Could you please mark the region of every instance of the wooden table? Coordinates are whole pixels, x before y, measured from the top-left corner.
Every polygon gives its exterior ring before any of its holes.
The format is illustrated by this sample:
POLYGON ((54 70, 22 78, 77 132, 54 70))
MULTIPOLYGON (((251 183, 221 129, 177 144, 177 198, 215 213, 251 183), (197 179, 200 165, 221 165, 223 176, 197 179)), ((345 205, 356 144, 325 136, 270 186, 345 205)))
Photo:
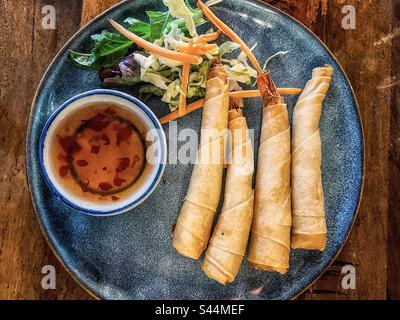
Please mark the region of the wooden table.
MULTIPOLYGON (((400 0, 372 0, 368 1, 348 0, 267 0, 273 5, 287 12, 311 28, 334 53, 346 71, 355 90, 362 114, 366 145, 365 178, 364 191, 358 218, 345 247, 333 265, 300 299, 400 299, 400 231, 400 187, 400 76, 399 72, 400 32, 400 0), (341 286, 341 269, 344 264, 353 264, 356 269, 356 290, 344 290, 341 286), (355 5, 357 21, 356 30, 344 30, 341 25, 343 5, 355 5)), ((82 26, 92 18, 119 0, 0 0, 0 19, 2 26, 0 37, 0 156, 1 164, 0 187, 0 299, 85 299, 92 298, 67 273, 51 252, 42 235, 30 202, 25 175, 25 130, 31 103, 40 79, 51 60, 64 43, 82 26), (41 269, 46 264, 55 265, 57 273, 57 290, 43 290, 41 286, 41 269), (44 30, 41 25, 42 7, 51 4, 57 9, 57 30, 44 30)))

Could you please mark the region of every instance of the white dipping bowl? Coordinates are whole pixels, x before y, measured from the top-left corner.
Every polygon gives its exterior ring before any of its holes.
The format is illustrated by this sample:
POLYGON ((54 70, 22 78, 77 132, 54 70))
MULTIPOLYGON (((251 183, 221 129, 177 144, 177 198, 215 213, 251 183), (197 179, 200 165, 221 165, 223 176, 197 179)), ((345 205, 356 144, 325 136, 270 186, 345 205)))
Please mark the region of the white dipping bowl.
POLYGON ((145 200, 155 190, 161 179, 165 169, 167 153, 167 148, 166 137, 159 121, 152 111, 142 102, 136 98, 124 93, 112 90, 99 89, 82 93, 70 99, 62 104, 51 116, 44 126, 39 142, 40 162, 44 178, 48 186, 55 195, 62 201, 71 207, 81 212, 92 215, 101 216, 107 216, 121 214, 137 206, 145 200), (109 103, 117 106, 133 114, 151 134, 146 137, 147 143, 151 145, 154 152, 146 154, 146 162, 150 162, 151 166, 141 184, 132 189, 132 193, 128 192, 124 197, 117 201, 103 202, 98 202, 88 201, 73 194, 62 184, 56 169, 51 163, 50 154, 50 144, 55 137, 55 133, 65 118, 81 109, 96 103, 109 103))

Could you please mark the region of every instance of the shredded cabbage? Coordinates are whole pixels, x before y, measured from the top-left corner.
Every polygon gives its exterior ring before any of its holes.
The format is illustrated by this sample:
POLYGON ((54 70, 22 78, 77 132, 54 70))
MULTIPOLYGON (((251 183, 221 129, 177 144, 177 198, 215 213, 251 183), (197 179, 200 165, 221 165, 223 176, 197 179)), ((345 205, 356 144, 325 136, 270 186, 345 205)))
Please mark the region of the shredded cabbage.
POLYGON ((164 5, 166 5, 169 9, 170 14, 174 17, 176 18, 180 18, 184 20, 187 28, 191 36, 193 37, 197 36, 196 26, 193 18, 193 14, 190 10, 186 5, 184 1, 185 0, 163 0, 164 5))
POLYGON ((221 3, 223 0, 210 0, 206 2, 206 4, 208 7, 221 3))
POLYGON ((280 56, 284 56, 290 52, 291 51, 280 51, 276 53, 269 57, 266 61, 263 67, 263 70, 265 70, 267 66, 272 59, 280 56))
POLYGON ((231 59, 233 60, 228 60, 229 64, 230 65, 225 65, 231 80, 237 81, 248 85, 251 84, 251 79, 257 77, 257 71, 248 65, 247 61, 244 62, 237 59, 231 59))
MULTIPOLYGON (((171 110, 175 110, 178 106, 181 92, 182 72, 183 66, 181 62, 165 58, 143 51, 133 45, 131 41, 123 36, 106 31, 92 37, 96 44, 92 54, 82 54, 71 51, 71 58, 79 65, 99 70, 102 82, 111 85, 132 85, 140 83, 139 92, 147 97, 154 95, 161 97, 162 101, 168 103, 171 110)), ((204 44, 195 42, 197 36, 196 27, 205 23, 201 10, 192 8, 187 0, 163 0, 164 4, 168 7, 168 11, 147 11, 148 23, 134 18, 126 18, 125 23, 129 25, 128 29, 140 37, 158 46, 171 50, 178 51, 178 46, 187 46, 193 39, 193 45, 200 47, 204 44)), ((191 65, 186 96, 189 99, 195 97, 204 97, 208 75, 212 61, 217 60, 222 62, 228 71, 232 83, 250 84, 253 78, 257 78, 257 71, 248 64, 246 55, 242 51, 236 59, 224 59, 224 55, 228 55, 240 47, 237 43, 227 41, 219 45, 215 46, 203 54, 199 55, 200 63, 196 65, 191 65)), ((208 4, 213 5, 218 3, 222 0, 210 0, 208 4)), ((206 33, 215 32, 211 28, 206 33)))
POLYGON ((194 66, 191 73, 189 77, 189 81, 187 93, 187 98, 191 98, 195 96, 202 97, 205 95, 205 90, 207 81, 208 73, 211 63, 209 60, 205 60, 198 66, 194 66))
POLYGON ((141 81, 151 83, 157 87, 164 90, 167 90, 168 86, 171 81, 167 78, 163 76, 159 73, 152 69, 141 69, 141 81))
POLYGON ((164 93, 164 90, 161 89, 150 83, 148 83, 143 85, 142 85, 139 90, 139 94, 146 95, 154 95, 162 97, 164 93))
POLYGON ((142 69, 146 69, 153 68, 154 70, 158 70, 160 66, 159 64, 153 55, 146 56, 138 52, 134 52, 136 53, 133 53, 134 57, 134 60, 139 64, 142 69))
POLYGON ((219 52, 220 56, 222 56, 226 54, 228 54, 241 47, 237 43, 230 41, 226 41, 228 42, 225 42, 219 46, 219 52))
MULTIPOLYGON (((180 85, 181 81, 178 79, 176 79, 176 80, 170 83, 167 88, 161 100, 164 102, 169 103, 170 105, 171 111, 173 111, 173 108, 171 108, 171 102, 175 101, 180 92, 180 85)), ((177 106, 177 105, 173 103, 173 105, 177 106)))

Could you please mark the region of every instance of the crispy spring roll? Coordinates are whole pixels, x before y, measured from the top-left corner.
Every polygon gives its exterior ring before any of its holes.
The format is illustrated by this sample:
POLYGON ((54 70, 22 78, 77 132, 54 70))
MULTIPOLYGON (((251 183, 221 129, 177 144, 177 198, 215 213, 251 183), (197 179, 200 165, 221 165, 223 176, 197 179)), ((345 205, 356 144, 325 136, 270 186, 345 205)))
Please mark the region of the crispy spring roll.
POLYGON ((241 110, 233 98, 230 102, 229 119, 230 143, 230 155, 225 184, 224 201, 221 213, 211 238, 202 263, 202 267, 207 276, 225 285, 233 281, 238 273, 244 256, 246 251, 251 225, 253 213, 253 196, 252 179, 254 171, 254 161, 253 150, 249 134, 246 120, 241 110))
POLYGON ((255 191, 254 215, 252 227, 248 260, 251 265, 258 269, 269 271, 274 271, 285 274, 289 266, 291 214, 290 167, 290 131, 287 108, 282 97, 278 93, 275 85, 270 75, 265 73, 257 79, 264 105, 262 127, 259 149, 255 191))
POLYGON ((298 248, 324 251, 326 243, 326 234, 327 230, 326 226, 324 206, 324 198, 322 186, 321 169, 321 143, 319 126, 322 104, 330 84, 332 78, 333 70, 331 66, 327 65, 325 67, 315 68, 312 74, 312 78, 306 85, 295 106, 293 118, 292 168, 292 185, 293 195, 292 200, 293 216, 292 240, 291 245, 294 249, 298 248))
POLYGON ((229 104, 228 85, 229 80, 227 72, 223 65, 219 64, 215 64, 212 68, 209 73, 206 89, 205 103, 203 109, 199 149, 197 153, 197 160, 193 170, 188 190, 175 229, 173 239, 173 245, 178 252, 184 256, 197 260, 205 248, 209 239, 215 213, 220 200, 225 153, 225 148, 227 133, 229 104))

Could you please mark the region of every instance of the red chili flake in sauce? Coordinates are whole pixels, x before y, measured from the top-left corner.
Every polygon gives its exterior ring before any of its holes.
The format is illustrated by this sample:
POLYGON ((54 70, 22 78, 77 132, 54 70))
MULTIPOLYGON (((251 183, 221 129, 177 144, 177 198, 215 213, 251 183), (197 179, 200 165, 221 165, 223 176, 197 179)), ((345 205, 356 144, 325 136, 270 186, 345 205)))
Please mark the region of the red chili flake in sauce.
POLYGON ((77 160, 76 163, 78 166, 82 167, 86 167, 88 165, 88 161, 87 161, 83 159, 79 159, 81 160, 77 160))
POLYGON ((115 177, 113 181, 113 184, 116 186, 121 186, 122 184, 127 182, 127 180, 117 177, 115 177))
POLYGON ((114 131, 118 131, 122 126, 122 124, 120 123, 114 123, 112 127, 114 131))
POLYGON ((80 185, 82 192, 86 193, 87 192, 89 191, 89 188, 85 185, 80 185))
POLYGON ((111 115, 113 115, 117 112, 114 110, 110 107, 108 107, 105 111, 104 109, 104 113, 111 115))
POLYGON ((131 129, 126 125, 122 125, 118 126, 118 129, 115 129, 117 127, 114 127, 114 129, 116 132, 116 144, 119 145, 122 141, 127 140, 131 137, 132 133, 131 129))
POLYGON ((59 142, 64 151, 68 153, 72 151, 73 152, 79 151, 81 148, 82 147, 78 144, 73 136, 67 136, 59 138, 59 142))
POLYGON ((121 172, 125 170, 129 167, 130 159, 127 157, 122 158, 118 159, 119 161, 118 167, 116 169, 117 172, 121 172))
POLYGON ((66 165, 62 165, 64 166, 60 166, 59 171, 60 176, 65 176, 67 175, 69 171, 69 167, 66 165))
POLYGON ((172 224, 172 228, 171 229, 173 234, 176 228, 176 224, 174 224, 176 223, 172 224))
POLYGON ((111 122, 111 121, 106 119, 106 115, 99 113, 97 115, 85 121, 86 125, 88 128, 93 130, 99 132, 105 129, 111 122))
POLYGON ((107 191, 111 189, 112 189, 112 185, 110 183, 106 182, 103 182, 99 183, 98 187, 102 190, 107 191))
POLYGON ((110 140, 108 136, 105 134, 104 133, 101 137, 101 138, 104 142, 104 145, 108 145, 110 144, 110 140))
POLYGON ((137 155, 134 155, 132 162, 131 168, 134 168, 134 166, 136 163, 136 162, 140 161, 141 158, 137 155))
POLYGON ((99 154, 98 153, 100 149, 100 146, 94 145, 91 147, 91 153, 95 154, 99 154))
POLYGON ((116 201, 120 199, 118 196, 111 196, 111 199, 114 201, 116 201))
POLYGON ((68 157, 65 155, 61 153, 57 156, 57 159, 64 162, 68 162, 68 157))

